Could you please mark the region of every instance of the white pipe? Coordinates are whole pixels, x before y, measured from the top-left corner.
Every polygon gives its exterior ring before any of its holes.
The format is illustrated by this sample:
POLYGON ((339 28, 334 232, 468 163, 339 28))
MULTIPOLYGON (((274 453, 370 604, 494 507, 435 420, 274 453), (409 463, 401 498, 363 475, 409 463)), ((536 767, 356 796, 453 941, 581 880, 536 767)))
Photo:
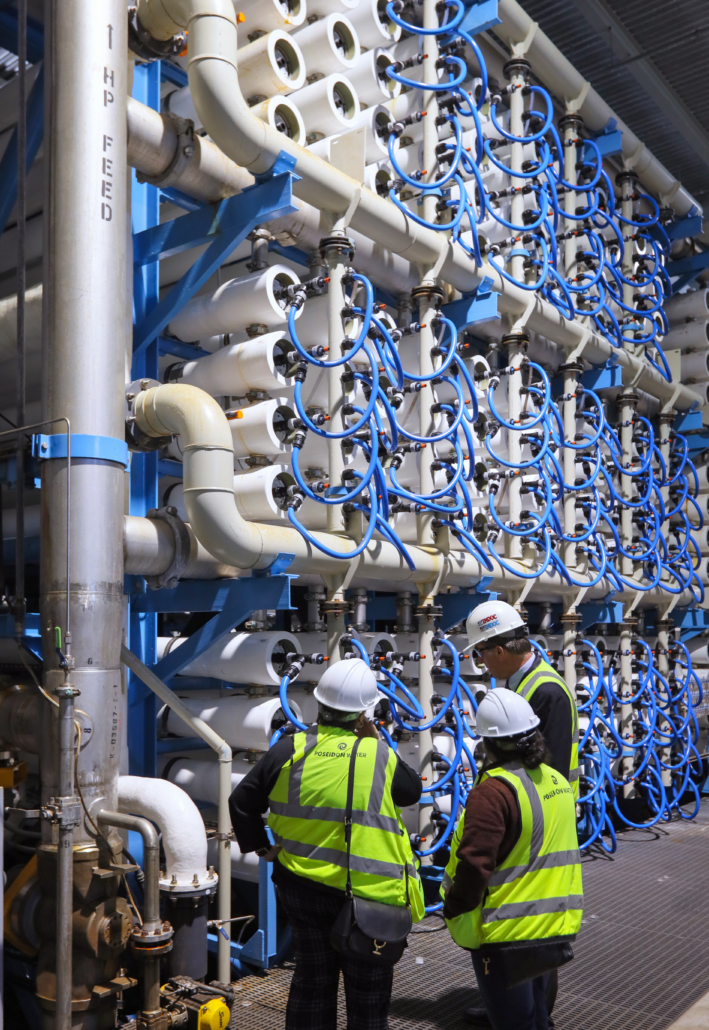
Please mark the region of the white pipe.
POLYGON ((524 57, 530 62, 535 73, 553 94, 566 103, 567 109, 580 114, 590 131, 601 132, 614 120, 621 136, 625 167, 636 172, 646 187, 658 196, 662 204, 672 206, 678 215, 687 214, 693 207, 702 208, 689 193, 667 170, 570 63, 532 19, 515 0, 500 0, 497 9, 502 22, 495 27, 495 34, 511 47, 513 56, 524 57))
MULTIPOLYGON (((207 701, 200 698, 183 699, 183 704, 189 712, 209 725, 218 725, 225 738, 232 748, 268 751, 272 737, 277 728, 285 723, 285 717, 278 697, 265 698, 234 695, 207 701)), ((166 724, 167 731, 186 738, 192 732, 173 712, 169 712, 166 724)), ((292 712, 301 721, 301 711, 297 704, 293 703, 292 712)), ((232 677, 239 674, 232 666, 232 677)))
POLYGON ((118 780, 118 805, 121 812, 145 817, 156 823, 161 831, 166 867, 160 878, 160 889, 174 893, 189 893, 215 884, 217 878, 207 870, 207 839, 203 819, 191 798, 177 786, 162 779, 133 776, 121 776, 118 780))
POLYGON ((348 73, 349 80, 355 88, 361 103, 369 105, 388 102, 400 95, 402 87, 397 81, 387 78, 382 79, 379 73, 391 64, 392 59, 387 50, 378 47, 361 55, 357 63, 348 73))
POLYGON ((290 446, 285 442, 289 432, 287 422, 295 418, 295 413, 284 398, 273 398, 237 409, 229 414, 228 419, 231 431, 235 458, 243 458, 254 455, 267 456, 274 456, 290 450, 290 446))
POLYGON ((340 14, 330 14, 295 32, 293 38, 300 48, 307 66, 308 74, 318 73, 324 76, 334 73, 347 74, 360 58, 360 45, 356 30, 348 18, 340 14))
MULTIPOLYGON (((177 785, 195 801, 216 805, 218 801, 218 767, 209 751, 193 751, 179 757, 169 754, 160 755, 159 774, 169 782, 177 785)), ((253 767, 255 756, 240 754, 235 756, 231 772, 231 790, 233 791, 253 767)))
MULTIPOLYGON (((250 36, 257 32, 269 31, 275 29, 290 31, 299 27, 304 24, 307 16, 306 0, 254 0, 239 0, 239 11, 244 14, 246 33, 250 36)), ((220 0, 220 6, 223 6, 231 0, 220 0)), ((234 10, 233 5, 230 13, 233 18, 234 10)))
POLYGON ((708 321, 709 317, 709 290, 703 288, 679 295, 668 300, 664 305, 664 309, 671 327, 679 326, 688 320, 708 321))
POLYGON ((498 293, 500 311, 518 316, 528 311, 527 328, 533 332, 538 332, 593 363, 602 363, 614 354, 627 381, 679 409, 700 404, 700 397, 680 384, 670 384, 645 361, 615 347, 577 320, 568 323, 558 309, 537 297, 532 299, 522 288, 502 279, 488 264, 477 270, 461 248, 452 247, 434 231, 415 225, 389 201, 362 187, 358 182, 277 133, 250 112, 239 89, 237 66, 237 43, 236 20, 231 0, 139 0, 139 16, 143 26, 157 38, 168 38, 181 28, 189 28, 188 45, 190 86, 196 105, 212 139, 234 160, 255 173, 270 170, 281 151, 296 157, 296 173, 302 177, 293 187, 296 194, 323 211, 337 215, 349 211, 351 227, 394 252, 429 268, 437 267, 438 275, 460 291, 469 292, 487 275, 498 293))
MULTIPOLYGON (((287 518, 285 505, 287 488, 296 483, 289 465, 275 464, 234 475, 234 493, 237 507, 241 515, 249 521, 262 522, 278 521, 287 518)), ((181 518, 186 521, 188 517, 184 503, 183 485, 179 483, 169 492, 169 504, 175 506, 181 518)))
MULTIPOLYGON (((217 560, 238 568, 268 568, 279 553, 295 555, 288 571, 298 574, 332 573, 341 569, 341 559, 326 555, 316 550, 293 528, 246 522, 238 512, 233 493, 233 448, 230 429, 224 413, 215 400, 194 387, 168 384, 139 392, 132 405, 138 427, 149 436, 181 435, 184 455, 183 470, 186 508, 192 531, 217 560)), ((360 556, 358 571, 361 580, 385 580, 391 584, 434 581, 445 573, 447 584, 468 586, 488 573, 468 552, 452 551, 447 555, 429 548, 409 548, 416 570, 411 571, 393 545, 376 540, 360 556)), ((545 573, 535 581, 535 593, 542 589, 556 596, 563 594, 565 588, 558 574, 545 573)), ((499 565, 493 573, 493 589, 512 589, 520 580, 499 565)), ((352 541, 339 535, 315 533, 316 537, 332 550, 347 553, 352 541)), ((141 535, 140 544, 143 560, 149 560, 149 539, 141 535)), ((163 554, 170 554, 169 541, 163 533, 159 542, 163 554)), ((590 588, 589 596, 601 595, 604 588, 590 588)), ((650 590, 643 595, 648 602, 652 599, 650 590)))
POLYGON ((254 114, 265 122, 272 128, 300 145, 304 146, 306 142, 306 135, 305 124, 301 115, 295 104, 289 97, 279 96, 264 101, 253 108, 254 114))
POLYGON ((309 18, 316 14, 319 18, 323 18, 332 13, 344 14, 349 17, 354 8, 358 6, 360 0, 308 0, 308 14, 309 18))
POLYGON ((386 16, 380 17, 378 0, 360 0, 359 4, 348 15, 358 34, 361 45, 370 49, 388 46, 400 38, 402 32, 401 27, 397 25, 386 16))
MULTIPOLYGON (((218 641, 197 658, 193 660, 182 670, 184 674, 209 677, 230 682, 262 686, 278 687, 286 664, 286 655, 290 653, 297 654, 301 650, 294 635, 283 631, 262 632, 241 632, 229 634, 226 638, 218 641)), ((185 644, 186 638, 170 638, 160 637, 158 641, 158 658, 185 644)), ((210 719, 200 714, 186 702, 186 710, 210 725, 210 719)), ((232 743, 226 727, 219 726, 224 730, 226 742, 232 743)), ((242 743, 234 746, 249 746, 242 743)))
POLYGON ((239 81, 245 97, 268 98, 276 94, 288 94, 303 87, 306 77, 306 60, 296 40, 281 30, 276 30, 253 41, 239 51, 239 81))
POLYGON ((706 348, 709 344, 709 320, 704 319, 700 321, 690 321, 678 324, 659 342, 663 350, 678 349, 685 351, 696 348, 706 348))
MULTIPOLYGON (((231 917, 231 893, 229 837, 232 831, 231 820, 228 803, 231 785, 232 750, 226 743, 210 726, 198 719, 193 718, 182 703, 166 685, 122 643, 121 648, 121 662, 125 665, 193 729, 194 733, 206 742, 218 754, 219 772, 218 820, 218 871, 220 882, 218 893, 218 918, 227 924, 231 917)), ((219 934, 218 953, 218 977, 221 982, 230 983, 231 970, 230 943, 219 934)))
POLYGON ((681 353, 681 373, 682 381, 686 383, 702 383, 709 380, 709 348, 697 351, 685 352, 681 353))
POLYGON ((285 265, 273 265, 266 269, 256 271, 241 278, 230 280, 211 293, 199 295, 188 302, 169 324, 169 331, 182 340, 197 340, 208 336, 236 332, 254 324, 273 328, 287 322, 286 301, 276 299, 275 290, 300 283, 298 276, 285 265))
POLYGON ((306 129, 306 138, 311 141, 322 138, 351 129, 360 109, 356 91, 353 86, 346 77, 339 72, 316 81, 299 91, 293 99, 303 119, 306 129))
POLYGON ((218 349, 213 354, 191 361, 174 363, 167 381, 179 381, 186 385, 196 386, 214 396, 244 396, 251 390, 275 392, 291 384, 283 373, 287 368, 286 355, 294 349, 289 337, 281 332, 273 332, 218 349))

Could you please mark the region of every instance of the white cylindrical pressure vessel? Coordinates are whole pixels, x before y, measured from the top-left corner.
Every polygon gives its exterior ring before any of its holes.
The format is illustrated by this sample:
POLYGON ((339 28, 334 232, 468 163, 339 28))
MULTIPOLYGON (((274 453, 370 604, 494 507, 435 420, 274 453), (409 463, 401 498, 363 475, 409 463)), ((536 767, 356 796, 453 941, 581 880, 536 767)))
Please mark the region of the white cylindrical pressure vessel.
POLYGON ((293 37, 302 52, 308 71, 308 75, 317 74, 324 76, 335 73, 347 74, 348 70, 356 64, 360 55, 360 46, 356 31, 346 16, 332 13, 299 30, 293 37))
POLYGON ((290 448, 286 441, 290 431, 287 422, 295 418, 295 411, 281 398, 276 398, 243 407, 227 414, 231 431, 235 458, 242 458, 254 455, 269 456, 284 452, 290 448))
MULTIPOLYGON (((224 640, 220 640, 183 669, 186 675, 209 677, 229 682, 267 686, 279 686, 287 660, 287 653, 300 653, 295 636, 283 631, 241 632, 231 634, 224 640)), ((182 645, 186 638, 162 638, 158 639, 158 658, 168 653, 174 647, 182 645)))
MULTIPOLYGON (((234 492, 237 509, 242 517, 252 522, 274 522, 287 518, 287 488, 296 484, 289 465, 275 464, 234 475, 234 492)), ((177 508, 178 513, 184 521, 188 521, 184 501, 182 483, 178 483, 170 490, 165 502, 177 508)))
MULTIPOLYGON (((193 800, 216 805, 218 801, 218 779, 219 765, 216 754, 211 750, 191 751, 182 757, 168 754, 159 757, 160 777, 177 785, 193 800)), ((232 764, 231 788, 233 791, 254 765, 244 754, 237 754, 232 764)))
MULTIPOLYGON (((265 698, 236 695, 210 700, 198 698, 182 698, 182 702, 191 714, 214 728, 230 747, 260 751, 268 750, 273 733, 286 722, 278 697, 265 698)), ((183 737, 194 736, 194 731, 170 709, 166 715, 162 709, 158 716, 168 733, 183 737)), ((300 711, 295 704, 291 709, 296 717, 300 719, 300 711)))
POLYGON ((356 91, 350 82, 342 75, 334 74, 317 81, 299 91, 293 99, 300 112, 306 127, 306 139, 310 142, 351 129, 360 109, 356 91))
POLYGON ((289 32, 304 24, 307 17, 306 0, 239 0, 239 11, 244 14, 245 18, 243 29, 243 38, 250 37, 256 32, 268 32, 275 29, 279 29, 289 32))
POLYGON ((255 40, 239 50, 237 54, 239 85, 248 103, 253 104, 278 94, 287 94, 299 89, 304 85, 306 76, 306 66, 303 53, 295 40, 282 30, 275 30, 255 40))
POLYGON ((349 16, 352 10, 358 6, 360 0, 309 0, 308 5, 308 17, 316 15, 320 18, 324 18, 333 13, 349 16))
POLYGON ((679 349, 683 352, 692 349, 705 349, 709 344, 709 320, 698 320, 683 323, 671 329, 669 333, 659 342, 663 350, 679 349))
POLYGON ((348 73, 348 79, 356 91, 360 102, 369 106, 384 103, 398 96, 401 92, 401 84, 392 79, 380 75, 392 62, 391 57, 386 50, 378 48, 362 54, 356 64, 348 73))
POLYGON ((676 296, 666 302, 664 309, 671 327, 679 326, 689 319, 701 321, 709 320, 709 292, 705 287, 676 296))
POLYGON ((288 138, 301 145, 305 145, 306 134, 303 120, 297 107, 289 97, 277 96, 264 101, 252 108, 252 113, 288 138))
POLYGON ((180 339, 188 341, 219 334, 236 332, 252 325, 262 325, 271 329, 286 322, 288 299, 278 294, 285 287, 298 284, 300 280, 291 269, 283 265, 273 265, 266 269, 256 271, 244 277, 231 280, 212 292, 195 297, 186 305, 169 324, 169 331, 180 339))
POLYGON ((276 393, 280 388, 291 384, 285 374, 288 368, 287 355, 294 349, 289 337, 280 332, 273 332, 221 348, 210 355, 191 361, 175 363, 169 367, 164 376, 165 382, 177 382, 198 387, 213 396, 243 396, 252 389, 276 393))
POLYGON ((265 522, 287 519, 287 488, 296 484, 288 466, 280 464, 252 470, 234 477, 234 492, 238 510, 248 521, 265 522))
MULTIPOLYGON (((260 860, 255 852, 242 853, 237 842, 231 841, 231 877, 237 879, 256 884, 260 882, 260 860)), ((216 838, 208 838, 208 860, 211 865, 218 865, 218 842, 216 838)))
POLYGON ((401 38, 402 28, 388 18, 386 11, 387 0, 360 0, 358 6, 353 10, 348 15, 358 34, 361 46, 371 49, 389 46, 401 38))
POLYGON ((687 384, 705 382, 709 379, 709 350, 685 352, 681 353, 681 378, 682 382, 687 384))

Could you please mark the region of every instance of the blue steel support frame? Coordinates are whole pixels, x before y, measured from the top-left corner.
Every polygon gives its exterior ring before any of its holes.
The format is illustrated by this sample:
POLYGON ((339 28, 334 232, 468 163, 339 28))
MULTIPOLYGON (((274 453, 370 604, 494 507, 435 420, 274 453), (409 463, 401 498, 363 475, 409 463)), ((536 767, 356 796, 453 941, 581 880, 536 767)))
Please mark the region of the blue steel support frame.
MULTIPOLYGON (((156 696, 132 673, 128 671, 128 720, 129 766, 132 775, 157 776, 157 762, 155 745, 157 705, 156 696)), ((131 462, 129 511, 131 515, 145 516, 150 509, 158 507, 158 452, 133 453, 131 462)), ((128 647, 150 668, 156 663, 157 615, 155 611, 140 611, 129 600, 128 647)), ((138 183, 136 172, 132 170, 131 209, 133 234, 139 234, 159 224, 160 210, 159 189, 147 183, 138 183)), ((142 322, 159 300, 159 261, 139 264, 134 270, 134 323, 142 322)), ((156 111, 160 106, 160 61, 149 65, 135 65, 133 97, 156 111)), ((132 378, 158 378, 159 343, 155 340, 133 357, 132 378)))
MULTIPOLYGON (((26 120, 26 166, 27 172, 31 168, 43 138, 44 118, 43 96, 44 92, 44 67, 42 66, 28 96, 26 120)), ((4 232, 8 220, 17 198, 18 145, 17 138, 17 127, 16 125, 0 164, 0 235, 4 232)))

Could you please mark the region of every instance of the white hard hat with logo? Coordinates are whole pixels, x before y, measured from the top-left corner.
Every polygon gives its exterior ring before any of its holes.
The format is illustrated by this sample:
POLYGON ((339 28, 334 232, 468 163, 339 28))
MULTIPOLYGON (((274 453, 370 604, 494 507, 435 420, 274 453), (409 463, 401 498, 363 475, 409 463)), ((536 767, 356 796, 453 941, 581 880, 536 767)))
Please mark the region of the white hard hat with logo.
POLYGON ((540 721, 527 700, 517 693, 506 688, 496 688, 487 692, 479 704, 476 720, 476 731, 479 736, 496 738, 513 737, 523 734, 529 733, 539 725, 540 721))
POLYGON ((467 620, 466 627, 471 647, 475 647, 485 641, 498 636, 522 637, 527 635, 526 625, 519 612, 506 602, 498 601, 490 601, 482 603, 472 611, 467 620))
POLYGON ((379 698, 379 694, 376 677, 367 664, 360 658, 339 661, 327 668, 314 691, 314 696, 318 702, 330 708, 345 712, 361 712, 375 705, 379 698))

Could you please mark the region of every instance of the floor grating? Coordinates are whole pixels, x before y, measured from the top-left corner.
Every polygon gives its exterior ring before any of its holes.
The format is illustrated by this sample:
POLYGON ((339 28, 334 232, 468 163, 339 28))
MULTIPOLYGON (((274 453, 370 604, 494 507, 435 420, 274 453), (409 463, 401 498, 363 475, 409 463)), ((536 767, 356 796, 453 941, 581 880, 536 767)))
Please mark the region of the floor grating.
MULTIPOLYGON (((557 1030, 664 1030, 709 990, 709 861, 709 799, 694 822, 678 821, 652 829, 623 832, 616 856, 595 853, 584 858, 585 915, 573 963, 560 972, 560 992, 554 1014, 557 1030)), ((390 1030, 464 1030, 460 1009, 478 1000, 470 957, 452 943, 446 931, 434 932, 440 920, 430 916, 410 938, 410 947, 396 968, 390 1018, 390 1030)), ((290 971, 278 968, 261 977, 249 977, 239 982, 231 1026, 240 1030, 284 1030, 290 971)), ((338 1030, 346 1028, 342 990, 338 1030)))

